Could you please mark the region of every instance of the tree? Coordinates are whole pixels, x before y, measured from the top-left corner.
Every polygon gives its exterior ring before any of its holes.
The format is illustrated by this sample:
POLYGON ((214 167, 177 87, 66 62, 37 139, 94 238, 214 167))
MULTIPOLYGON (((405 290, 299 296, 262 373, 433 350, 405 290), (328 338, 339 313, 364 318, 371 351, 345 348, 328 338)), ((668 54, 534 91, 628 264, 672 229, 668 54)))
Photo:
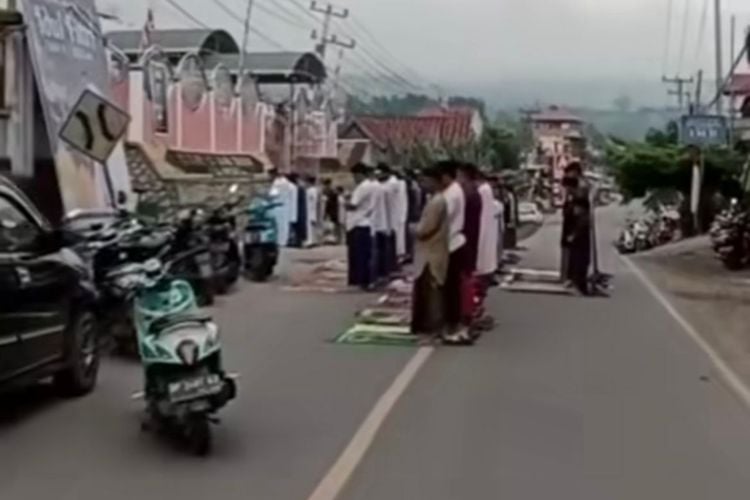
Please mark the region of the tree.
MULTIPOLYGON (((612 144, 607 151, 608 162, 612 167, 622 192, 628 199, 644 197, 658 191, 662 192, 670 190, 677 191, 684 202, 682 209, 683 214, 689 213, 689 202, 691 193, 693 158, 690 151, 677 143, 676 125, 670 124, 665 131, 653 130, 648 133, 645 142, 612 144)), ((712 148, 704 151, 704 172, 702 196, 699 208, 700 229, 706 230, 718 208, 713 202, 717 195, 728 197, 737 196, 739 189, 739 177, 742 171, 743 159, 738 152, 725 148, 712 148)))
POLYGON ((517 135, 507 129, 496 127, 486 126, 478 144, 479 154, 483 163, 488 163, 494 170, 514 170, 519 168, 520 160, 520 144, 517 135))

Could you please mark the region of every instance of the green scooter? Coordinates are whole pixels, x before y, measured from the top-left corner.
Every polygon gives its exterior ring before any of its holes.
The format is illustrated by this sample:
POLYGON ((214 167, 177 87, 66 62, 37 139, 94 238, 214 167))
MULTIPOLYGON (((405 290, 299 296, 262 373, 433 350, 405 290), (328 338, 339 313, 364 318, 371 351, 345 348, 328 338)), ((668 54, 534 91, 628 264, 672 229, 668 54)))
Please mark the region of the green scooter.
MULTIPOLYGON (((134 308, 133 316, 138 338, 138 349, 144 368, 144 391, 133 397, 146 399, 146 417, 143 424, 143 430, 156 430, 180 440, 196 455, 204 456, 210 452, 212 444, 211 424, 218 422, 214 414, 236 396, 236 377, 226 373, 222 367, 219 329, 210 316, 199 311, 193 289, 187 281, 170 278, 170 264, 163 265, 157 258, 141 264, 127 264, 109 274, 122 289, 132 291, 134 308)), ((173 261, 184 259, 185 255, 179 255, 173 261)))

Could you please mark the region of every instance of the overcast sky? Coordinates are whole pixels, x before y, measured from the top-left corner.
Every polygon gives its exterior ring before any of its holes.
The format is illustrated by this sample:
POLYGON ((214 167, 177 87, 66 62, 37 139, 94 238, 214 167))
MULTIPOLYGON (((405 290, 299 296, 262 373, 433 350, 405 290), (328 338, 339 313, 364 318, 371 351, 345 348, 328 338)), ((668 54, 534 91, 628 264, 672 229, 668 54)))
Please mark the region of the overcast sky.
MULTIPOLYGON (((709 7, 702 45, 698 45, 703 6, 712 5, 714 0, 674 0, 669 57, 665 59, 668 0, 339 0, 338 5, 351 9, 352 20, 337 23, 339 30, 357 37, 363 48, 403 76, 437 83, 447 89, 501 86, 524 80, 551 82, 601 81, 604 86, 621 80, 624 93, 633 82, 658 82, 662 71, 691 73, 701 66, 713 75, 713 16, 709 7), (364 24, 387 50, 387 54, 363 33, 356 22, 364 24), (408 70, 393 59, 393 54, 413 71, 408 70), (687 26, 684 45, 682 41, 683 26, 687 26), (685 24, 686 5, 689 9, 685 24)), ((252 25, 285 47, 294 50, 311 48, 309 32, 313 23, 293 2, 307 6, 307 0, 257 0, 252 25), (288 21, 277 20, 266 11, 281 13, 288 21), (278 4, 287 8, 291 14, 283 14, 278 4)), ((210 0, 173 0, 207 24, 227 29, 239 37, 242 25, 223 12, 210 0)), ((97 0, 106 11, 114 4, 125 24, 140 30, 149 0, 97 0)), ((189 27, 195 25, 163 0, 151 0, 155 6, 157 27, 189 27)), ((746 0, 724 0, 727 41, 730 14, 736 13, 742 27, 750 23, 750 2, 746 0)), ((361 48, 353 56, 359 64, 347 66, 349 71, 357 72, 362 66, 376 68, 361 48)), ((249 50, 265 50, 273 46, 253 35, 249 50)), ((234 11, 243 13, 246 0, 221 0, 234 11)), ((334 66, 336 52, 331 51, 329 63, 334 66)))

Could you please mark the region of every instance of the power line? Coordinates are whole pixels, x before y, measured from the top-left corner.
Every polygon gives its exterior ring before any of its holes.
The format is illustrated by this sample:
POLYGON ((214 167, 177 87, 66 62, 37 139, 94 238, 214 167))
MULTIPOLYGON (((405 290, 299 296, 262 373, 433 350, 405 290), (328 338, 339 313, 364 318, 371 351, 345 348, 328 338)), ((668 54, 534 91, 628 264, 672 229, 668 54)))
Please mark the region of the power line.
POLYGON ((665 31, 666 35, 665 46, 663 58, 663 68, 662 73, 666 74, 667 70, 668 62, 670 54, 671 42, 671 38, 672 23, 674 4, 674 0, 668 0, 667 16, 666 23, 666 27, 665 31))
POLYGON ((681 36, 679 57, 678 64, 678 72, 681 72, 684 59, 687 38, 688 24, 690 16, 690 12, 691 0, 684 0, 685 6, 683 20, 682 32, 681 36))
POLYGON ((255 6, 257 9, 278 20, 282 21, 288 25, 302 29, 307 29, 307 26, 301 22, 296 18, 285 11, 280 9, 278 11, 271 8, 267 6, 262 3, 256 1, 255 6))
MULTIPOLYGON (((212 0, 212 2, 228 15, 240 23, 244 26, 245 22, 242 16, 241 16, 230 8, 220 0, 212 0)), ((250 26, 249 30, 256 35, 268 43, 281 50, 285 50, 284 46, 272 38, 256 28, 250 26)), ((167 0, 171 2, 172 0, 167 0)))
POLYGON ((412 79, 424 81, 429 85, 433 85, 434 83, 425 78, 414 70, 408 65, 404 63, 398 58, 386 47, 385 47, 367 26, 355 16, 352 16, 351 20, 354 25, 358 29, 378 48, 383 55, 391 60, 396 66, 400 66, 402 71, 407 74, 411 73, 412 79))
MULTIPOLYGON (((385 62, 376 54, 360 41, 359 46, 363 55, 367 57, 361 60, 365 62, 378 73, 384 73, 388 79, 395 82, 398 86, 402 86, 407 90, 419 90, 420 86, 413 83, 385 62)), ((352 33, 342 28, 340 23, 336 26, 339 30, 351 38, 354 38, 352 33)))
POLYGON ((186 18, 193 22, 195 24, 203 28, 209 29, 208 25, 194 16, 187 10, 176 2, 176 0, 165 0, 166 2, 186 18))
POLYGON ((695 58, 696 64, 699 64, 700 53, 704 40, 705 34, 708 15, 709 0, 704 0, 701 15, 698 34, 696 47, 695 54, 695 58))
MULTIPOLYGON (((288 0, 291 4, 295 6, 299 11, 303 13, 308 17, 315 21, 316 26, 319 21, 318 17, 314 14, 305 6, 300 3, 296 0, 288 0)), ((279 0, 271 0, 276 4, 279 0)))

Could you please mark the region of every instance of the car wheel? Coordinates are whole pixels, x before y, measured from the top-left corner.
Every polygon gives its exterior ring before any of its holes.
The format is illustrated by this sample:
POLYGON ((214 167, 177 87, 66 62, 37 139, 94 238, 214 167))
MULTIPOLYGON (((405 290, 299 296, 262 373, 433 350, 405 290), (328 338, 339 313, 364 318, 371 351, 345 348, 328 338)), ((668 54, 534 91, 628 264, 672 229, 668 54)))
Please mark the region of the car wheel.
POLYGON ((95 387, 98 374, 100 358, 96 321, 94 315, 89 311, 85 311, 73 316, 67 332, 66 343, 66 349, 68 360, 68 367, 56 375, 54 380, 55 384, 63 395, 70 397, 79 397, 90 393, 95 387))

